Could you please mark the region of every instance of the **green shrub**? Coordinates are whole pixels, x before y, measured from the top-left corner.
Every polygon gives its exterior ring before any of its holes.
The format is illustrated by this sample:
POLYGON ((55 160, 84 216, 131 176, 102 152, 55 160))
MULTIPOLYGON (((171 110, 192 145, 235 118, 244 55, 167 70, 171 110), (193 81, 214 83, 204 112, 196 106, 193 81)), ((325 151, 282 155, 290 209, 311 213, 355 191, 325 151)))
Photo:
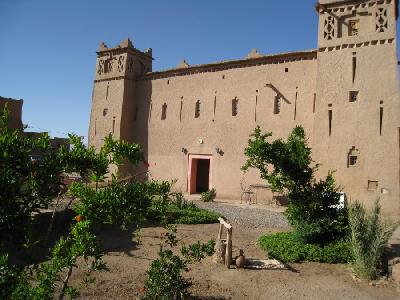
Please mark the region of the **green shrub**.
POLYGON ((166 206, 164 214, 160 214, 159 210, 156 207, 152 206, 148 209, 147 216, 149 220, 157 221, 161 221, 165 223, 174 224, 199 224, 218 223, 218 218, 222 216, 217 213, 198 208, 196 206, 189 204, 184 207, 180 209, 175 203, 171 203, 166 206))
POLYGON ((245 152, 247 159, 242 169, 246 171, 250 168, 257 168, 260 172, 261 178, 267 181, 272 186, 272 190, 286 194, 289 200, 288 208, 285 213, 290 224, 296 232, 298 238, 305 243, 324 243, 348 237, 348 217, 346 209, 337 209, 340 188, 336 186, 332 172, 329 172, 326 178, 316 182, 314 174, 317 168, 312 166, 311 151, 307 144, 307 140, 304 129, 300 126, 296 126, 286 140, 278 139, 271 142, 267 139, 273 136, 271 132, 264 133, 257 127, 248 142, 245 152))
POLYGON ((364 206, 357 201, 351 204, 349 210, 351 234, 351 243, 354 256, 353 268, 357 275, 363 278, 370 279, 375 279, 378 273, 378 269, 380 265, 383 251, 396 227, 400 224, 398 223, 394 223, 383 220, 380 214, 380 209, 381 209, 378 199, 374 204, 374 206, 370 212, 367 212, 364 206))
POLYGON ((351 261, 352 257, 352 253, 350 243, 345 240, 340 240, 335 242, 331 242, 324 245, 306 243, 299 241, 294 232, 284 232, 270 235, 266 235, 259 238, 258 243, 259 247, 265 251, 269 257, 275 258, 284 262, 294 262, 309 261, 327 263, 346 263, 351 261))
POLYGON ((166 248, 162 245, 160 245, 160 249, 158 253, 159 257, 153 261, 147 273, 144 290, 145 293, 142 299, 158 300, 187 299, 189 295, 188 289, 191 285, 190 281, 186 280, 182 275, 182 271, 188 271, 188 265, 202 260, 206 255, 211 256, 214 252, 215 241, 211 240, 205 244, 198 242, 192 245, 187 246, 183 244, 181 248, 181 255, 177 255, 171 250, 176 246, 178 242, 176 238, 176 227, 172 226, 168 226, 167 238, 166 243, 169 246, 166 248))
POLYGON ((215 188, 212 189, 201 193, 201 200, 205 202, 213 202, 216 197, 216 192, 215 188))
POLYGON ((83 216, 95 225, 110 224, 117 225, 125 228, 132 224, 137 224, 144 219, 148 208, 151 203, 150 196, 148 190, 148 184, 140 182, 131 182, 124 184, 119 184, 114 181, 110 185, 102 189, 96 190, 80 183, 73 184, 70 188, 69 192, 72 196, 79 197, 80 201, 74 206, 74 211, 78 214, 83 216))

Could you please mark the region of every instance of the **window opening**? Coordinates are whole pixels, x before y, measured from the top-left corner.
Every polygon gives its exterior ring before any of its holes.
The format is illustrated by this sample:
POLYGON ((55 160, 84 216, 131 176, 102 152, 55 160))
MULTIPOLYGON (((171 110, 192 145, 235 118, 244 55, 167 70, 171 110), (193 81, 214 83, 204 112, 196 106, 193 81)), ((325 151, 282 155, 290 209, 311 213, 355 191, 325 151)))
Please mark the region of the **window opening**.
POLYGON ((349 150, 348 154, 347 165, 348 168, 353 166, 357 166, 359 162, 359 150, 354 147, 356 146, 352 146, 349 150))
POLYGON ((359 100, 359 92, 357 91, 350 91, 349 94, 349 102, 355 102, 359 100))
POLYGON ((279 114, 281 110, 281 99, 279 95, 276 95, 274 101, 274 114, 279 114))
POLYGON ((200 100, 197 100, 195 104, 195 118, 198 118, 200 115, 200 100))
POLYGON ((232 116, 237 116, 238 112, 238 99, 235 97, 236 98, 232 99, 232 116))
POLYGON ((167 105, 165 102, 162 106, 161 120, 165 120, 167 115, 167 105))
POLYGON ((349 36, 358 36, 359 34, 359 19, 355 19, 357 20, 351 20, 350 19, 348 28, 349 32, 348 31, 349 36))

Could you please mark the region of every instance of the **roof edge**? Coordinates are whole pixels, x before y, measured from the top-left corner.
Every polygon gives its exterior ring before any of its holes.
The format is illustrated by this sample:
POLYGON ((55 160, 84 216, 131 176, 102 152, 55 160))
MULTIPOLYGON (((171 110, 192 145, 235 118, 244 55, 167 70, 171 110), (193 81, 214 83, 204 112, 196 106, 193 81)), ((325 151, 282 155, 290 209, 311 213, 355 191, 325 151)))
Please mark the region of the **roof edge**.
POLYGON ((298 60, 303 58, 312 59, 316 59, 317 55, 317 49, 312 49, 314 50, 309 50, 283 53, 268 55, 264 55, 260 57, 250 58, 235 60, 230 60, 212 63, 195 65, 183 68, 175 68, 151 72, 147 73, 144 75, 138 77, 137 79, 146 79, 152 77, 163 77, 168 74, 173 75, 178 75, 188 73, 197 73, 206 71, 210 69, 221 69, 236 68, 247 65, 255 65, 262 64, 270 62, 280 62, 293 61, 298 60))

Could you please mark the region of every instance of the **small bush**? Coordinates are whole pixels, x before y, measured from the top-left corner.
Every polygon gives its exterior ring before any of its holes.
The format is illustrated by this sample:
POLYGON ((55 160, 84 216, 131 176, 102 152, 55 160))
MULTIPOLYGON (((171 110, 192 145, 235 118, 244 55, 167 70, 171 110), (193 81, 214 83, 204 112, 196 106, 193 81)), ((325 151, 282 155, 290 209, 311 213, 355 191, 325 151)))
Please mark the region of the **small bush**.
POLYGON ((204 192, 201 193, 201 200, 205 202, 213 202, 216 197, 216 191, 214 188, 208 191, 204 192))
POLYGON ((344 240, 328 243, 324 245, 314 244, 308 244, 300 241, 293 232, 284 232, 271 235, 266 235, 259 238, 258 245, 266 252, 268 256, 272 257, 284 262, 294 262, 309 261, 327 263, 346 263, 352 261, 352 254, 350 242, 344 240))
POLYGON ((168 248, 161 245, 158 253, 159 257, 153 261, 147 273, 147 278, 145 282, 144 293, 145 293, 142 299, 159 300, 182 299, 187 299, 190 294, 188 290, 192 283, 182 276, 182 271, 188 271, 189 264, 201 261, 206 255, 211 256, 214 252, 215 241, 211 240, 205 244, 198 242, 192 245, 187 246, 183 244, 181 248, 181 255, 175 255, 172 249, 178 244, 178 240, 176 238, 176 227, 170 225, 167 229, 169 230, 166 235, 168 248))
POLYGON ((396 228, 399 224, 382 220, 380 213, 381 208, 378 199, 369 213, 368 213, 363 205, 356 201, 350 205, 349 214, 351 233, 351 243, 354 255, 353 268, 357 275, 363 278, 370 279, 376 279, 384 248, 387 244, 389 239, 396 228))
POLYGON ((180 209, 176 204, 171 203, 166 206, 164 214, 160 214, 157 208, 153 206, 148 209, 147 215, 147 219, 155 221, 163 221, 164 223, 177 224, 201 224, 218 223, 218 218, 222 216, 217 213, 198 208, 196 206, 189 204, 180 209))

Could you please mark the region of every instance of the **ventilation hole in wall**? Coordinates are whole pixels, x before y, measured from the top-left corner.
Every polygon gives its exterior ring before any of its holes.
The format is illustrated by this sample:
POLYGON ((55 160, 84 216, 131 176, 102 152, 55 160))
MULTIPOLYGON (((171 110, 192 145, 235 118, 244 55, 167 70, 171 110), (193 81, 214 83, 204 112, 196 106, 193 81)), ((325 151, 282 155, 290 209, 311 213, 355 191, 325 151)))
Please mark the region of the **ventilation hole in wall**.
POLYGON ((108 109, 106 108, 104 109, 103 110, 103 116, 106 116, 108 112, 108 109))
POLYGON ((380 137, 382 134, 383 119, 383 107, 380 107, 380 137))
POLYGON ((225 75, 222 75, 222 79, 225 79, 225 75))
POLYGON ((279 95, 277 95, 276 97, 275 95, 274 104, 274 114, 279 114, 281 110, 281 99, 279 95))
POLYGON ((258 90, 256 90, 256 93, 258 93, 258 90))
POLYGON ((167 82, 168 86, 170 82, 168 79, 167 82))
POLYGON ((288 68, 285 68, 285 72, 288 72, 288 68))
POLYGON ((359 99, 359 92, 357 91, 350 91, 349 94, 349 102, 357 102, 359 99))
POLYGON ((183 99, 183 96, 181 96, 181 99, 183 99))
POLYGON ((378 181, 376 181, 368 180, 368 185, 367 189, 372 191, 376 191, 378 188, 378 181))
POLYGON ((314 93, 313 98, 313 113, 315 113, 316 105, 316 93, 314 93))
POLYGON ((359 163, 359 150, 354 147, 356 146, 352 146, 349 150, 348 154, 347 155, 347 168, 357 166, 359 163))
POLYGON ((382 101, 381 99, 380 104, 383 104, 383 100, 382 101))
POLYGON ((195 118, 199 118, 200 114, 200 100, 197 100, 195 104, 195 118))
POLYGON ((136 105, 134 112, 134 121, 136 121, 138 116, 138 108, 136 105))
POLYGON ((165 102, 162 106, 161 120, 165 120, 167 115, 167 105, 165 102))
POLYGON ((329 111, 328 109, 328 114, 329 130, 329 136, 331 136, 332 130, 332 121, 333 113, 331 109, 329 111))
POLYGON ((356 74, 357 58, 355 55, 357 54, 354 52, 353 51, 352 64, 352 81, 354 84, 356 74))
POLYGON ((238 99, 235 97, 236 98, 232 99, 232 116, 237 116, 238 112, 238 99))
MULTIPOLYGON (((183 101, 181 101, 180 104, 180 113, 179 118, 181 122, 182 119, 182 115, 183 101)), ((181 100, 183 98, 182 96, 181 100)))
POLYGON ((112 132, 114 135, 115 129, 115 117, 113 117, 112 126, 112 132))
POLYGON ((331 102, 329 105, 328 103, 328 107, 332 107, 332 106, 331 102))

